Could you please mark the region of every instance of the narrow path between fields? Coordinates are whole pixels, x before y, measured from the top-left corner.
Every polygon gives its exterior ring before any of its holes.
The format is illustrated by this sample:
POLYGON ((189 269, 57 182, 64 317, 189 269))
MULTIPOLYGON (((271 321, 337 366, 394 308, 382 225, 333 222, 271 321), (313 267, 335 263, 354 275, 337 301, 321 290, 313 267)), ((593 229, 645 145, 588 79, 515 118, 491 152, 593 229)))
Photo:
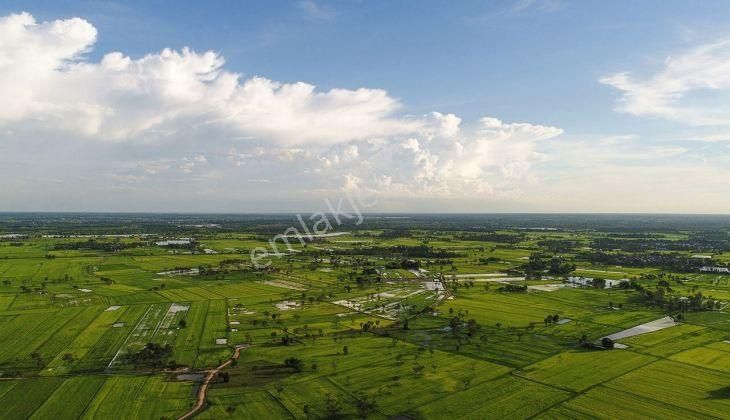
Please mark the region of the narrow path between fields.
POLYGON ((248 344, 236 345, 233 355, 226 361, 219 366, 209 371, 208 372, 201 383, 198 390, 196 403, 189 412, 178 418, 178 420, 186 420, 191 418, 202 410, 205 404, 210 383, 213 381, 220 370, 226 367, 239 358, 241 350, 250 347, 248 344))

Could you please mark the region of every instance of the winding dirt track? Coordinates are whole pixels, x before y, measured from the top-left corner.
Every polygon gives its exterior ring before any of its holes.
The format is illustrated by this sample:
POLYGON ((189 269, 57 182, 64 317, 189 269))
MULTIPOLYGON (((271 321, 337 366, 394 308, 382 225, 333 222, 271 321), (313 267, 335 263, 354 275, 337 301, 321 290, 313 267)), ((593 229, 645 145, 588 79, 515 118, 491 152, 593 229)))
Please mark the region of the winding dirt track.
POLYGON ((204 378, 198 390, 196 403, 189 412, 178 418, 178 420, 186 420, 191 418, 203 409, 206 399, 209 386, 220 370, 226 367, 239 358, 241 350, 249 347, 248 343, 243 345, 237 345, 232 356, 226 361, 219 366, 209 371, 204 378))

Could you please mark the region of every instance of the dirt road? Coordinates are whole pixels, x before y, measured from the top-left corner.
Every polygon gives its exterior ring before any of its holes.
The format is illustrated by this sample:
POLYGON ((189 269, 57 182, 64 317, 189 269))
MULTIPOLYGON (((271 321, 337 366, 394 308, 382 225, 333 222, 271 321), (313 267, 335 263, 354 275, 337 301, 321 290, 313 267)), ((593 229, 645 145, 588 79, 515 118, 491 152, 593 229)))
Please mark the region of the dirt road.
POLYGON ((198 390, 196 403, 189 412, 178 418, 178 420, 186 420, 191 418, 199 412, 201 411, 205 404, 208 390, 211 383, 221 369, 223 369, 239 358, 241 350, 249 347, 249 344, 244 344, 235 346, 234 354, 226 361, 219 366, 209 371, 204 378, 198 390))

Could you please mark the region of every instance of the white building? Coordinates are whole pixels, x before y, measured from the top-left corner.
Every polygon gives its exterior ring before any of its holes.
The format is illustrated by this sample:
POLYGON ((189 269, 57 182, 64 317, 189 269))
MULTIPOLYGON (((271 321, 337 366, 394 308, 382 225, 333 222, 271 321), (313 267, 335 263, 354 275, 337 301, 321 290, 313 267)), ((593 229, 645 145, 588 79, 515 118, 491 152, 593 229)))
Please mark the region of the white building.
MULTIPOLYGON (((583 286, 592 287, 594 278, 583 277, 575 276, 569 276, 566 281, 571 284, 583 286)), ((624 282, 628 282, 630 279, 622 279, 618 280, 610 279, 605 279, 605 287, 606 289, 615 287, 624 282)))
POLYGON ((724 273, 730 273, 730 268, 728 267, 708 266, 704 266, 700 268, 700 272, 705 272, 724 273))
POLYGON ((189 245, 192 241, 188 238, 180 238, 182 239, 172 240, 161 241, 159 242, 155 242, 155 245, 160 246, 182 245, 189 245))

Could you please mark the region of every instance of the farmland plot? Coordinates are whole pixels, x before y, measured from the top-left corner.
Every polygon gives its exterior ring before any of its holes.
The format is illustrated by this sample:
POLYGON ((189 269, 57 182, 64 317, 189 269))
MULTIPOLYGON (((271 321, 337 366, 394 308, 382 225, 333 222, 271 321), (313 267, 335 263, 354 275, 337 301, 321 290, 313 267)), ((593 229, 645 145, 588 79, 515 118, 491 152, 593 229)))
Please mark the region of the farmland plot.
POLYGON ((43 378, 45 379, 23 380, 22 384, 17 384, 13 387, 0 398, 0 405, 5 413, 12 413, 12 417, 17 418, 27 418, 33 414, 47 399, 63 381, 61 378, 43 378))
POLYGON ((42 373, 48 375, 54 375, 65 374, 79 362, 72 363, 70 364, 62 360, 62 354, 68 353, 73 354, 76 360, 82 360, 91 350, 112 325, 126 312, 127 308, 123 307, 115 311, 100 311, 93 321, 76 336, 70 344, 63 349, 61 353, 50 362, 42 373))
POLYGON ((144 311, 139 318, 125 319, 120 319, 117 324, 124 324, 117 327, 113 327, 108 334, 116 333, 115 336, 124 335, 124 341, 116 348, 106 368, 112 368, 117 365, 124 362, 124 357, 128 354, 139 350, 147 344, 152 342, 162 345, 173 343, 178 330, 178 322, 185 316, 181 315, 189 309, 188 305, 171 303, 173 304, 156 304, 148 306, 136 305, 132 307, 139 311, 144 311))
POLYGON ((29 324, 23 334, 19 334, 15 337, 9 337, 4 341, 5 346, 0 349, 0 364, 18 366, 19 362, 25 359, 32 353, 36 351, 47 358, 51 359, 56 355, 46 351, 46 349, 41 347, 44 343, 55 335, 63 328, 83 310, 82 308, 67 308, 56 311, 52 316, 39 319, 35 324, 29 324))
POLYGON ((219 360, 230 355, 230 351, 226 345, 216 344, 216 340, 221 338, 228 339, 227 304, 225 300, 210 300, 207 313, 205 319, 204 329, 199 346, 199 351, 195 366, 199 368, 216 365, 219 360))
POLYGON ((527 418, 536 414, 571 396, 568 392, 515 377, 504 376, 452 394, 418 408, 418 412, 429 418, 457 418, 472 419, 495 418, 527 418))
POLYGON ((73 377, 65 380, 39 407, 30 418, 32 419, 43 420, 56 417, 62 412, 64 417, 77 418, 83 413, 89 403, 105 381, 105 378, 100 376, 84 376, 80 377, 73 377))
POLYGON ((683 364, 671 361, 661 360, 626 374, 607 383, 608 387, 660 402, 672 406, 678 406, 696 412, 698 416, 711 416, 725 419, 730 411, 730 401, 727 397, 728 377, 727 373, 683 364))
POLYGON ((527 367, 522 371, 522 375, 530 379, 566 390, 579 391, 613 378, 647 364, 655 360, 655 358, 627 351, 612 350, 614 351, 571 351, 562 353, 527 367))

